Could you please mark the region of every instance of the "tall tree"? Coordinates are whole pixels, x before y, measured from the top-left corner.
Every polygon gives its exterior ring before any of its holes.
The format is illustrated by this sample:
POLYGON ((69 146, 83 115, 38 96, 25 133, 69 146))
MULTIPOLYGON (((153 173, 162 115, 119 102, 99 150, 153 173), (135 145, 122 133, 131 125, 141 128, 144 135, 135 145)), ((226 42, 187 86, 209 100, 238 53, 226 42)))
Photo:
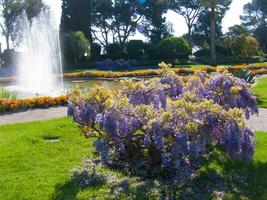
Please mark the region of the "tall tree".
POLYGON ((211 54, 211 58, 210 63, 212 66, 216 66, 216 24, 217 16, 220 14, 224 14, 226 9, 228 9, 230 4, 231 4, 232 0, 201 0, 201 4, 207 9, 208 9, 210 13, 210 17, 211 21, 210 22, 211 38, 210 44, 211 54), (225 11, 222 13, 220 13, 220 11, 225 11))
POLYGON ((244 26, 246 26, 249 30, 253 32, 258 41, 259 41, 260 45, 264 52, 267 52, 267 7, 266 0, 253 0, 252 2, 245 5, 244 8, 244 13, 241 17, 244 26))
POLYGON ((72 32, 81 31, 86 35, 86 37, 92 40, 91 30, 92 12, 92 6, 93 0, 62 0, 62 11, 61 22, 61 26, 60 28, 62 33, 72 32))
POLYGON ((2 20, 3 18, 3 22, 0 21, 0 25, 3 37, 4 35, 7 49, 8 51, 10 48, 10 42, 12 33, 14 29, 14 24, 17 18, 21 13, 22 12, 20 3, 13 0, 0 0, 1 11, 0 9, 2 20))
POLYGON ((169 0, 147 0, 142 4, 143 6, 143 10, 144 18, 143 22, 144 26, 144 34, 148 37, 149 37, 151 42, 153 43, 157 43, 161 41, 165 37, 169 36, 172 31, 172 28, 170 24, 166 23, 166 18, 162 15, 167 12, 169 7, 169 0))
POLYGON ((14 0, 0 0, 0 7, 1 17, 3 22, 0 22, 0 27, 3 35, 4 35, 6 42, 6 46, 9 51, 10 47, 11 38, 15 39, 17 35, 17 30, 16 23, 19 16, 24 12, 26 13, 28 18, 31 19, 39 14, 42 9, 44 6, 42 0, 20 0, 22 1, 14 0))
POLYGON ((186 23, 188 28, 188 38, 191 44, 191 37, 193 25, 195 24, 200 14, 204 9, 201 5, 201 1, 199 0, 172 0, 171 2, 170 9, 177 13, 178 14, 184 17, 186 23))
POLYGON ((95 40, 103 46, 106 52, 108 52, 109 43, 111 39, 110 39, 111 37, 114 42, 115 38, 115 34, 113 34, 113 22, 112 17, 113 19, 113 14, 112 9, 113 9, 111 0, 101 0, 97 1, 94 1, 93 5, 92 24, 92 29, 91 27, 93 39, 95 40))
POLYGON ((108 53, 109 43, 111 42, 115 42, 119 44, 121 48, 125 48, 127 42, 130 35, 134 34, 139 23, 142 18, 142 14, 140 11, 141 7, 137 0, 96 0, 93 5, 93 20, 92 33, 94 37, 106 50, 108 53))
POLYGON ((240 35, 245 35, 247 36, 251 34, 251 33, 247 27, 243 25, 235 25, 231 27, 229 27, 229 31, 226 33, 226 37, 227 36, 231 38, 233 38, 240 35))
POLYGON ((114 3, 114 23, 113 23, 115 34, 117 34, 117 39, 122 48, 125 48, 126 42, 131 34, 135 34, 136 28, 139 22, 142 18, 142 16, 139 11, 140 11, 140 7, 137 1, 135 0, 115 0, 114 3))
MULTIPOLYGON (((196 23, 193 25, 192 36, 192 41, 193 45, 198 47, 201 48, 208 48, 210 49, 211 28, 210 24, 211 18, 211 13, 206 9, 201 12, 196 23)), ((222 16, 220 15, 218 15, 216 19, 216 27, 215 32, 216 38, 220 38, 223 36, 222 29, 222 16)))

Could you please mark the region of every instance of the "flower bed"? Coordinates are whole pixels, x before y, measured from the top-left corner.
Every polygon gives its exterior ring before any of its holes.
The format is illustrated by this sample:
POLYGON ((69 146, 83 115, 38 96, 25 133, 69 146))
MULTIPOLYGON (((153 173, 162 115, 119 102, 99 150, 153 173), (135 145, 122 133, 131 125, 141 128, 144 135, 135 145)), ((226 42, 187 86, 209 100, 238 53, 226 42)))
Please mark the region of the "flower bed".
POLYGON ((10 112, 14 112, 18 111, 27 110, 35 108, 47 108, 55 106, 63 106, 67 105, 68 97, 65 95, 61 95, 63 96, 55 97, 38 97, 34 98, 18 99, 0 99, 0 113, 10 112))
POLYGON ((267 74, 267 70, 261 69, 263 70, 253 70, 252 69, 251 74, 256 75, 263 75, 267 74))
MULTIPOLYGON (((161 71, 156 69, 153 70, 151 69, 147 70, 137 70, 129 72, 108 72, 102 71, 82 72, 78 73, 64 74, 64 78, 92 78, 96 77, 105 78, 110 78, 131 77, 135 77, 139 76, 143 77, 148 76, 157 76, 161 75, 161 71)), ((251 70, 260 69, 260 71, 255 71, 255 73, 259 72, 260 75, 262 73, 262 69, 267 69, 267 65, 266 64, 262 65, 258 64, 259 65, 246 65, 226 66, 213 67, 207 66, 197 66, 193 68, 172 68, 173 71, 177 74, 182 75, 186 75, 193 74, 197 71, 200 71, 210 73, 217 71, 220 68, 224 68, 230 71, 238 70, 247 69, 251 70)))

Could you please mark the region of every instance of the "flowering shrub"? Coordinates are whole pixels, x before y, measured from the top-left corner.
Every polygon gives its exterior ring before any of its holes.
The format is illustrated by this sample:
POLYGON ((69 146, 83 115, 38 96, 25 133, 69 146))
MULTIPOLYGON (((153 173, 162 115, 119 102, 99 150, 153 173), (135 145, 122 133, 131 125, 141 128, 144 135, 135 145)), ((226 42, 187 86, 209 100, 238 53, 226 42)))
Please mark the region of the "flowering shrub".
POLYGON ((96 149, 104 162, 115 161, 141 161, 159 166, 161 165, 168 169, 183 169, 190 170, 197 159, 209 153, 213 147, 221 146, 230 157, 251 160, 254 152, 254 133, 246 127, 243 118, 243 113, 248 118, 252 115, 258 113, 255 97, 252 93, 248 84, 226 72, 216 73, 210 76, 202 73, 197 73, 185 82, 171 70, 166 68, 162 70, 163 77, 135 83, 130 80, 124 81, 122 90, 114 91, 98 86, 93 87, 90 92, 85 94, 76 90, 70 95, 68 113, 79 126, 86 137, 97 137, 95 144, 96 149))
POLYGON ((68 100, 68 97, 64 95, 57 97, 41 97, 22 99, 0 99, 0 113, 9 112, 13 112, 17 111, 26 110, 34 108, 46 108, 54 106, 66 105, 68 100))
POLYGON ((134 60, 127 60, 121 59, 115 60, 107 59, 105 60, 96 62, 95 64, 97 68, 103 70, 107 70, 122 69, 129 68, 133 67, 137 65, 137 62, 134 60))

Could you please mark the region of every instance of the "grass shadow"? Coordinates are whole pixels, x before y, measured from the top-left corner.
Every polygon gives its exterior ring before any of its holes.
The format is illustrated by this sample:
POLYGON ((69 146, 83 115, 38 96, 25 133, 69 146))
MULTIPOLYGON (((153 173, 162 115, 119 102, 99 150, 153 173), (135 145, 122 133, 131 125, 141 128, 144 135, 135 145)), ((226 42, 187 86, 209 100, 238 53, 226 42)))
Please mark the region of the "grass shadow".
POLYGON ((57 185, 55 189, 55 192, 52 197, 53 200, 75 200, 79 192, 84 190, 90 188, 94 190, 97 190, 106 184, 107 180, 105 176, 100 174, 96 174, 90 173, 89 175, 86 171, 82 171, 78 173, 75 172, 71 179, 67 182, 66 183, 57 185))
MULTIPOLYGON (((225 199, 253 199, 262 200, 267 199, 267 163, 259 162, 251 162, 232 160, 218 152, 216 152, 203 161, 203 164, 196 174, 191 177, 191 179, 183 183, 175 182, 162 179, 158 177, 145 179, 135 176, 126 176, 113 182, 104 182, 92 186, 82 187, 77 183, 77 177, 62 185, 57 186, 53 199, 58 200, 64 199, 72 200, 76 199, 77 195, 80 191, 91 189, 94 191, 94 197, 101 197, 100 199, 166 199, 195 199, 204 200, 214 199, 214 195, 222 194, 225 199)), ((126 173, 121 169, 122 174, 126 173)), ((110 168, 108 172, 113 172, 110 168)), ((115 172, 119 172, 117 168, 115 172)))
POLYGON ((204 167, 200 171, 200 175, 193 179, 188 184, 183 187, 181 192, 183 197, 186 197, 181 199, 214 199, 214 192, 223 192, 226 199, 252 199, 263 200, 267 199, 267 193, 266 189, 267 185, 267 163, 259 162, 255 161, 251 163, 245 161, 231 160, 225 156, 219 155, 212 155, 209 159, 204 167))

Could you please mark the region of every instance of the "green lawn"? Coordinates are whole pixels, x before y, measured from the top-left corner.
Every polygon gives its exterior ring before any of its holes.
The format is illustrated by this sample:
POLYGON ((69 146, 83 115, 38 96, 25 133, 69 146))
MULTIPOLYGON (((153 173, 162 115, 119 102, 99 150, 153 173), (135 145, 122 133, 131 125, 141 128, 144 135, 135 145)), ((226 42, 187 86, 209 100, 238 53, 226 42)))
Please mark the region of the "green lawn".
POLYGON ((80 163, 82 158, 89 155, 92 151, 92 144, 82 136, 74 124, 68 119, 61 119, 52 121, 30 123, 14 125, 0 126, 0 199, 5 200, 32 199, 36 200, 41 199, 51 199, 56 190, 57 186, 65 183, 69 181, 71 175, 70 170, 75 166, 80 163), (47 138, 60 138, 60 143, 51 143, 46 141, 47 138))
MULTIPOLYGON (((51 121, 29 123, 13 125, 0 126, 0 199, 3 200, 32 200, 60 199, 64 200, 85 199, 110 199, 114 196, 109 196, 108 190, 113 191, 116 195, 116 185, 113 184, 103 183, 93 187, 84 188, 80 188, 72 178, 72 169, 80 164, 83 157, 88 156, 92 156, 93 149, 92 144, 92 140, 87 140, 80 134, 74 123, 69 119, 65 118, 51 121), (59 138, 61 142, 55 143, 46 142, 47 138, 59 138)), ((232 161, 221 155, 216 153, 207 160, 200 170, 201 174, 198 178, 194 179, 175 192, 181 195, 186 199, 211 199, 211 191, 225 191, 230 199, 239 199, 242 197, 246 197, 250 199, 267 199, 267 133, 257 132, 257 148, 253 163, 249 163, 232 161)), ((118 184, 129 188, 116 199, 155 199, 160 195, 156 191, 166 192, 166 187, 160 185, 152 180, 142 181, 135 177, 128 178, 125 183, 123 173, 118 171, 111 171, 102 166, 103 173, 111 175, 122 181, 118 184), (151 198, 145 197, 149 194, 151 198)))
POLYGON ((257 95, 258 99, 258 103, 259 107, 263 108, 267 108, 267 78, 266 76, 264 77, 259 78, 258 82, 257 82, 255 87, 253 88, 253 92, 257 95))

